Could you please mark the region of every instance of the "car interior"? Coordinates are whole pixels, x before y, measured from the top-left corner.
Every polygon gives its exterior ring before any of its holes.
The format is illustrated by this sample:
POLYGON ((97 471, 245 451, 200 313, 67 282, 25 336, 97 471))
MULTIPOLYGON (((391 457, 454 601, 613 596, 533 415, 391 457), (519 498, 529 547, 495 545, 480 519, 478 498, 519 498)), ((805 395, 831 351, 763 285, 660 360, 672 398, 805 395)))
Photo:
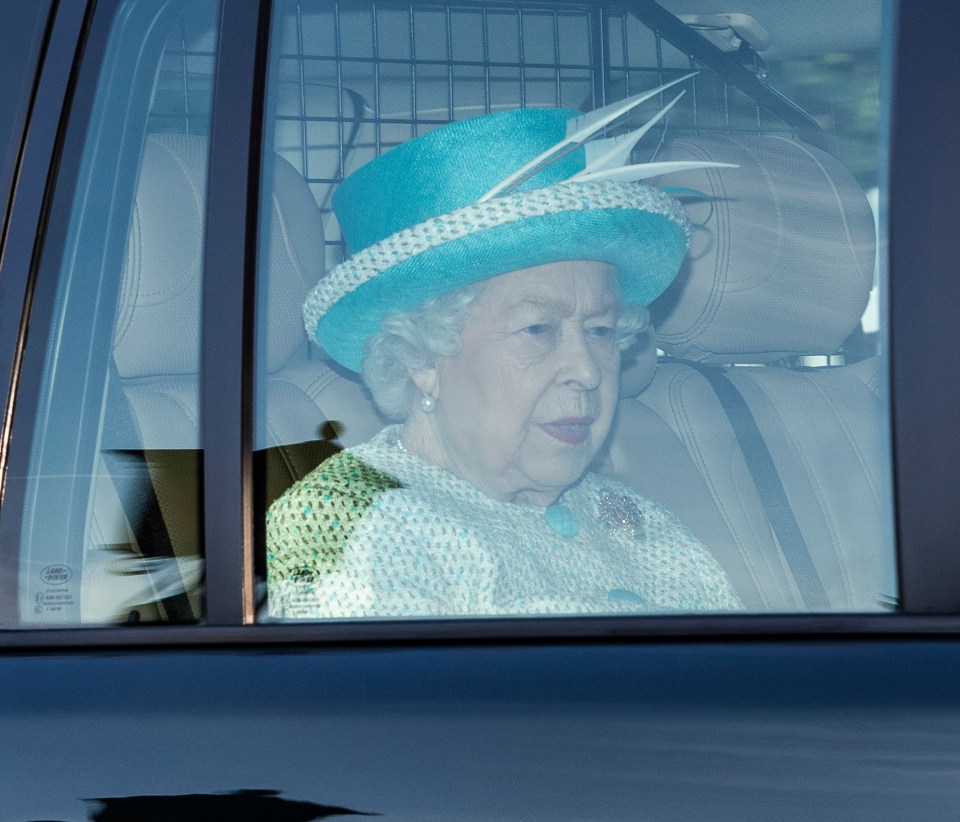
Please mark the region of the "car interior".
MULTIPOLYGON (((257 287, 254 409, 256 569, 262 588, 264 569, 262 519, 270 502, 332 452, 367 440, 385 424, 361 383, 308 341, 299 310, 311 286, 345 256, 330 196, 344 177, 390 147, 449 121, 507 108, 549 106, 588 110, 696 70, 680 103, 634 150, 642 160, 714 160, 736 166, 684 172, 654 182, 682 200, 693 224, 690 251, 679 278, 651 307, 654 326, 625 358, 617 420, 595 467, 676 513, 725 568, 748 612, 875 611, 896 607, 883 328, 867 327, 865 312, 877 300, 877 217, 863 185, 831 151, 837 137, 770 84, 767 64, 801 55, 879 51, 879 12, 873 9, 834 26, 835 4, 740 3, 724 16, 702 0, 607 3, 299 2, 276 3, 267 96, 257 287)), ((207 3, 170 16, 143 131, 108 363, 101 440, 84 529, 82 622, 202 620, 200 310, 204 293, 203 248, 208 147, 205 101, 214 37, 207 3)), ((659 104, 656 99, 634 117, 640 123, 659 104)))

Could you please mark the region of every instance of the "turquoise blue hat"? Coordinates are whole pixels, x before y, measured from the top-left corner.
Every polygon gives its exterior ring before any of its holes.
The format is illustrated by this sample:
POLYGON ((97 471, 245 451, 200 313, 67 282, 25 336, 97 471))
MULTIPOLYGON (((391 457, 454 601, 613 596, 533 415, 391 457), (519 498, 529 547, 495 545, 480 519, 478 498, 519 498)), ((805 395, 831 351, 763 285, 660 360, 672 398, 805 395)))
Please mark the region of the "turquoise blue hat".
POLYGON ((672 170, 667 164, 621 167, 638 134, 600 141, 599 150, 576 136, 585 120, 597 116, 559 109, 529 109, 500 112, 445 125, 388 151, 343 180, 332 203, 352 256, 319 281, 303 306, 307 331, 334 360, 352 371, 361 372, 365 342, 380 330, 382 319, 391 312, 411 309, 442 293, 510 271, 561 260, 599 260, 614 266, 625 301, 647 304, 661 294, 677 274, 688 247, 687 221, 682 208, 672 197, 635 180, 672 170))

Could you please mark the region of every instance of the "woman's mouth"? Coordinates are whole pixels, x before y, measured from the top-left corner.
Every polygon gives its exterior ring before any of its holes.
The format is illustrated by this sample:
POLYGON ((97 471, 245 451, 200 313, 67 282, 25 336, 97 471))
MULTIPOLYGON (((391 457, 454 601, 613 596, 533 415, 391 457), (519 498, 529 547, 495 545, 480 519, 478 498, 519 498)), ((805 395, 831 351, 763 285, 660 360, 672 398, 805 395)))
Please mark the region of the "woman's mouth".
POLYGON ((570 417, 539 424, 541 428, 550 436, 568 445, 581 445, 588 439, 590 428, 594 421, 593 417, 570 417))

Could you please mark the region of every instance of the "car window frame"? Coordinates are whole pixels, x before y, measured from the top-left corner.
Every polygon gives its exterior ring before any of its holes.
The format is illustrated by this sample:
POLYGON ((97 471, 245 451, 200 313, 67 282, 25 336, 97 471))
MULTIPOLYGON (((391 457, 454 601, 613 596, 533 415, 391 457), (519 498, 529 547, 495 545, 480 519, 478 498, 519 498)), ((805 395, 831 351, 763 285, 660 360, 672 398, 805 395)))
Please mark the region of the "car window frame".
POLYGON ((4 244, 11 200, 15 191, 14 174, 23 146, 24 126, 28 118, 36 90, 38 70, 42 62, 48 40, 51 5, 52 0, 39 0, 30 6, 15 4, 4 10, 11 10, 12 20, 7 21, 7 35, 13 35, 14 47, 8 52, 0 51, 0 66, 19 82, 0 107, 0 119, 8 119, 1 127, 10 131, 0 131, 0 199, 4 203, 0 209, 0 249, 4 244), (31 30, 23 30, 29 25, 31 30))
MULTIPOLYGON (((949 225, 949 193, 938 181, 960 172, 960 160, 941 143, 960 114, 960 91, 927 82, 940 48, 953 41, 960 27, 957 12, 945 6, 940 25, 931 25, 888 2, 895 28, 884 78, 890 90, 888 180, 889 201, 880 214, 890 236, 890 397, 900 610, 892 614, 836 614, 583 617, 331 622, 293 625, 253 624, 252 504, 252 334, 263 123, 260 103, 265 83, 271 3, 224 0, 214 95, 208 197, 207 234, 203 349, 204 526, 206 537, 207 579, 205 624, 194 626, 91 627, 0 631, 0 646, 175 644, 417 642, 505 639, 585 640, 601 638, 764 636, 884 635, 894 633, 951 633, 960 628, 960 558, 952 544, 960 530, 959 434, 945 410, 960 407, 960 376, 952 365, 960 360, 960 336, 950 322, 949 307, 960 304, 960 278, 950 276, 960 253, 960 234, 949 225), (909 274, 917 269, 931 275, 919 282, 909 274)), ((43 162, 51 156, 54 137, 61 143, 49 168, 69 171, 79 163, 79 150, 53 128, 46 143, 28 144, 21 164, 31 181, 47 180, 43 162)), ((38 86, 37 111, 58 110, 70 78, 61 60, 47 60, 38 86)), ((51 34, 51 44, 78 42, 85 23, 74 4, 60 4, 51 34)), ((49 203, 51 186, 43 185, 44 199, 33 220, 37 247, 28 266, 19 256, 21 269, 35 283, 41 241, 51 248, 40 215, 49 203)), ((12 361, 23 352, 27 322, 22 322, 15 343, 0 335, 0 356, 12 361)), ((11 443, 9 435, 14 394, 7 401, 4 444, 12 455, 24 452, 24 439, 11 443)), ((31 211, 17 199, 10 230, 30 224, 31 211)), ((0 307, 9 308, 21 292, 5 295, 0 307)), ((102 46, 87 31, 89 49, 102 46)), ((24 276, 23 293, 31 293, 24 276)))
POLYGON ((960 607, 960 554, 956 546, 960 525, 960 434, 954 421, 960 402, 960 336, 957 332, 956 306, 960 306, 960 279, 955 271, 960 254, 960 237, 951 220, 953 190, 943 181, 960 179, 960 159, 951 145, 960 113, 960 91, 955 83, 930 82, 942 69, 942 50, 960 32, 960 10, 940 1, 922 15, 927 23, 910 14, 906 3, 900 3, 894 35, 894 69, 890 86, 893 103, 890 117, 888 205, 890 288, 890 375, 894 470, 894 496, 902 609, 907 613, 956 614, 960 607))
MULTIPOLYGON (((24 454, 13 446, 12 427, 22 379, 27 333, 37 285, 37 274, 46 240, 46 227, 56 223, 56 215, 51 215, 52 189, 61 165, 66 122, 76 94, 76 76, 92 11, 81 4, 63 4, 51 10, 47 37, 28 121, 25 125, 20 158, 13 175, 17 183, 10 200, 7 230, 0 260, 0 279, 4 284, 0 302, 0 309, 5 317, 19 317, 19 322, 0 322, 0 379, 5 387, 3 427, 0 431, 0 503, 4 499, 11 461, 24 454)), ((13 622, 17 609, 16 584, 10 585, 0 580, 0 622, 13 622)), ((3 565, 4 579, 17 579, 16 569, 3 565)))
MULTIPOLYGON (((15 351, 16 388, 9 393, 4 433, 3 515, 0 519, 0 545, 16 544, 26 498, 21 494, 12 494, 7 479, 9 475, 26 476, 30 469, 34 432, 38 424, 46 350, 38 342, 47 338, 55 314, 63 257, 71 238, 76 186, 87 158, 88 124, 103 93, 101 78, 103 63, 108 56, 118 60, 119 54, 109 55, 107 47, 118 14, 132 15, 150 36, 147 42, 133 43, 128 36, 124 41, 125 55, 139 62, 152 41, 158 56, 164 40, 156 38, 155 24, 173 2, 154 7, 124 7, 123 0, 102 0, 95 4, 66 4, 70 12, 80 12, 76 18, 66 15, 66 20, 76 24, 60 45, 65 53, 77 55, 62 86, 50 89, 49 96, 38 95, 36 107, 59 111, 57 93, 63 101, 55 138, 55 147, 48 148, 43 203, 33 228, 35 240, 29 265, 23 268, 26 295, 15 351), (57 188, 68 193, 58 197, 57 188), (29 345, 28 330, 34 345, 29 345)), ((17 587, 19 556, 13 548, 0 552, 5 574, 0 579, 0 624, 16 624, 19 620, 17 587)), ((105 139, 114 141, 121 151, 139 151, 146 122, 146 108, 141 124, 131 121, 105 139)), ((120 205, 132 209, 136 182, 116 174, 121 183, 120 205)), ((126 237, 110 236, 113 242, 105 246, 118 261, 126 251, 126 237)), ((38 159, 35 147, 28 144, 24 164, 38 159)), ((109 233, 117 235, 116 220, 107 221, 109 233)), ((94 160, 104 162, 103 150, 98 147, 94 160)), ((84 219, 94 210, 88 203, 84 205, 84 219)), ((147 105, 150 98, 142 94, 138 104, 147 105)), ((109 345, 109 335, 99 343, 109 345)), ((124 82, 111 76, 110 83, 124 82)))

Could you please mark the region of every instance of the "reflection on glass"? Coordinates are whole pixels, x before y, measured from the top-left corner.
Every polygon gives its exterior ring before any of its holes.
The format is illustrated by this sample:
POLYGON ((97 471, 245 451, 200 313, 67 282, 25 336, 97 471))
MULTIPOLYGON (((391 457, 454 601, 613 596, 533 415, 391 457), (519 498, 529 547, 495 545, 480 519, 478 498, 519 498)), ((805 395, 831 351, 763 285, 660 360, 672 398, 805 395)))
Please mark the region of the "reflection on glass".
POLYGON ((199 351, 207 151, 218 2, 184 4, 123 3, 111 30, 86 131, 79 177, 72 187, 63 182, 57 196, 73 198, 60 270, 46 273, 57 277, 50 332, 45 335, 39 318, 33 318, 29 346, 46 346, 44 353, 29 349, 27 355, 43 362, 28 471, 9 477, 3 518, 8 533, 19 515, 19 620, 22 625, 43 626, 149 621, 194 622, 202 616, 201 585, 203 562, 200 491, 202 461, 199 428, 199 351))
POLYGON ((279 791, 257 789, 217 793, 199 793, 179 795, 155 795, 108 797, 86 800, 91 806, 89 818, 92 822, 164 822, 175 819, 185 822, 205 822, 212 819, 229 819, 238 822, 270 819, 276 822, 309 822, 335 816, 378 816, 344 807, 319 804, 311 801, 288 799, 280 795, 279 791))
POLYGON ((263 617, 285 619, 593 613, 875 611, 896 607, 883 325, 876 322, 884 285, 875 214, 865 191, 884 177, 875 165, 883 130, 876 114, 877 74, 868 70, 884 46, 879 10, 860 27, 852 63, 822 49, 837 37, 791 43, 789 30, 767 39, 712 25, 711 40, 737 49, 756 71, 795 92, 811 77, 822 91, 840 73, 848 84, 844 100, 873 101, 855 118, 810 116, 773 94, 752 99, 734 80, 688 60, 683 37, 668 43, 641 17, 616 10, 603 11, 607 69, 597 80, 595 18, 571 5, 556 13, 468 10, 421 20, 419 8, 390 13, 409 25, 383 28, 377 10, 292 1, 276 8, 267 108, 269 132, 259 295, 257 388, 258 510, 263 617), (562 148, 580 114, 651 89, 651 75, 678 85, 620 112, 586 148, 562 148), (420 23, 441 29, 446 47, 420 67, 420 23), (614 168, 664 162, 649 176, 614 168), (639 323, 637 307, 653 316, 649 330, 639 323), (303 302, 307 336, 296 323, 303 302), (528 133, 543 141, 519 148, 528 133))

